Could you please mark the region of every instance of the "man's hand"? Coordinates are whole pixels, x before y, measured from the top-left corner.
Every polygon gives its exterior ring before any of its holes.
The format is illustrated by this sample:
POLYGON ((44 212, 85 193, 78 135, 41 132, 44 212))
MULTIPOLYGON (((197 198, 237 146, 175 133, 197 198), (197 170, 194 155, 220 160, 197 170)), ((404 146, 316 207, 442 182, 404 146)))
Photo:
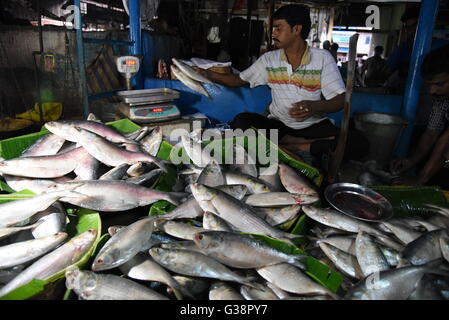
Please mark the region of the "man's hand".
POLYGON ((394 178, 391 183, 393 185, 416 186, 421 185, 423 185, 422 184, 419 179, 419 177, 413 176, 402 176, 400 177, 394 178))
POLYGON ((318 103, 319 105, 320 101, 314 101, 305 100, 291 104, 294 106, 289 110, 289 115, 297 121, 300 122, 305 120, 313 115, 318 112, 319 112, 318 107, 318 103))
POLYGON ((400 174, 410 169, 414 166, 414 163, 408 158, 396 158, 398 159, 393 159, 390 163, 390 172, 393 174, 400 174))
POLYGON ((196 66, 191 67, 193 68, 195 72, 196 72, 204 77, 209 79, 209 73, 207 69, 200 68, 196 66))

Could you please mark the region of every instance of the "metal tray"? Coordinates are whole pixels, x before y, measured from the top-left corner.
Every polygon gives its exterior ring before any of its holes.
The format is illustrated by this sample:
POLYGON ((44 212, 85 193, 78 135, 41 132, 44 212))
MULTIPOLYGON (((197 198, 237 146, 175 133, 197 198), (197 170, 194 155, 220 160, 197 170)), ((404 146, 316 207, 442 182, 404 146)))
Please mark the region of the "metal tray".
POLYGON ((367 221, 376 222, 385 221, 393 216, 393 209, 391 204, 385 197, 369 188, 360 185, 349 183, 337 183, 328 186, 325 190, 324 194, 326 199, 334 208, 343 213, 357 219, 367 221))
POLYGON ((180 93, 174 90, 166 88, 160 88, 156 89, 132 90, 119 91, 117 94, 122 101, 131 105, 136 105, 158 103, 167 102, 172 101, 180 97, 180 93))

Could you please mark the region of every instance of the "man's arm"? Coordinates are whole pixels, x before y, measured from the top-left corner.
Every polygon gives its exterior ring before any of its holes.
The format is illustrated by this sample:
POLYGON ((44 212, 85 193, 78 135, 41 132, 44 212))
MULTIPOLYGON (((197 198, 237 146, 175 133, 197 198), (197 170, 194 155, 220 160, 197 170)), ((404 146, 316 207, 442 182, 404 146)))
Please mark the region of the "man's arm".
POLYGON ((212 81, 229 87, 237 87, 242 86, 247 84, 249 83, 243 80, 242 80, 238 74, 225 74, 199 68, 196 68, 196 71, 212 81))
POLYGON ((308 118, 317 113, 333 113, 341 110, 344 106, 345 97, 345 93, 342 93, 329 100, 322 100, 314 101, 304 100, 293 104, 293 108, 289 109, 289 114, 297 121, 303 121, 308 118))
POLYGON ((418 184, 425 184, 442 168, 444 159, 444 154, 447 150, 449 138, 449 129, 447 129, 439 138, 433 149, 430 157, 423 168, 418 175, 418 184))
POLYGON ((391 162, 390 169, 393 173, 398 174, 406 171, 413 167, 426 157, 434 145, 437 140, 441 132, 436 130, 431 130, 427 129, 419 141, 417 147, 411 156, 407 158, 396 159, 391 162))

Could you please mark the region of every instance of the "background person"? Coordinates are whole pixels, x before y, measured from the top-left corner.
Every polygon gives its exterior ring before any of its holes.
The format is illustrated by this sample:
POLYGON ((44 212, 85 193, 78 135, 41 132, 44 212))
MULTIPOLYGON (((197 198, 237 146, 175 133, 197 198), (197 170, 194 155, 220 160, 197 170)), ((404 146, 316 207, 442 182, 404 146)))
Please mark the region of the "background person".
POLYGON ((390 168, 393 173, 402 174, 406 173, 410 169, 415 168, 419 169, 417 176, 406 175, 401 177, 394 182, 394 184, 413 185, 437 185, 449 191, 449 169, 443 167, 444 161, 444 156, 449 138, 449 44, 431 52, 424 59, 422 66, 422 76, 426 81, 433 99, 432 108, 426 130, 418 142, 417 146, 410 156, 406 158, 395 159, 390 163, 390 168), (423 167, 419 164, 423 162, 423 167))
POLYGON ((330 52, 334 58, 335 60, 336 63, 338 59, 338 54, 337 54, 339 47, 338 43, 332 43, 330 50, 330 52))
POLYGON ((374 55, 366 60, 361 69, 362 78, 366 87, 381 87, 387 79, 389 72, 388 66, 385 59, 382 58, 383 48, 382 46, 376 46, 374 50, 374 55))

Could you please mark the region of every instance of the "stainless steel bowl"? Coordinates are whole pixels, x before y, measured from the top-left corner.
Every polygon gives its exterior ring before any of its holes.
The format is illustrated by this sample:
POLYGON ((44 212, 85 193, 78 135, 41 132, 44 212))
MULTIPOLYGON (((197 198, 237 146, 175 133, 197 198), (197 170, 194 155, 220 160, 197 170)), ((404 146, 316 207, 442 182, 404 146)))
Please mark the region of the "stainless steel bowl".
POLYGON ((326 187, 324 194, 326 199, 334 208, 343 213, 354 218, 361 220, 373 222, 378 222, 387 220, 393 216, 393 209, 391 204, 385 197, 369 188, 357 184, 347 183, 336 183, 326 187))

